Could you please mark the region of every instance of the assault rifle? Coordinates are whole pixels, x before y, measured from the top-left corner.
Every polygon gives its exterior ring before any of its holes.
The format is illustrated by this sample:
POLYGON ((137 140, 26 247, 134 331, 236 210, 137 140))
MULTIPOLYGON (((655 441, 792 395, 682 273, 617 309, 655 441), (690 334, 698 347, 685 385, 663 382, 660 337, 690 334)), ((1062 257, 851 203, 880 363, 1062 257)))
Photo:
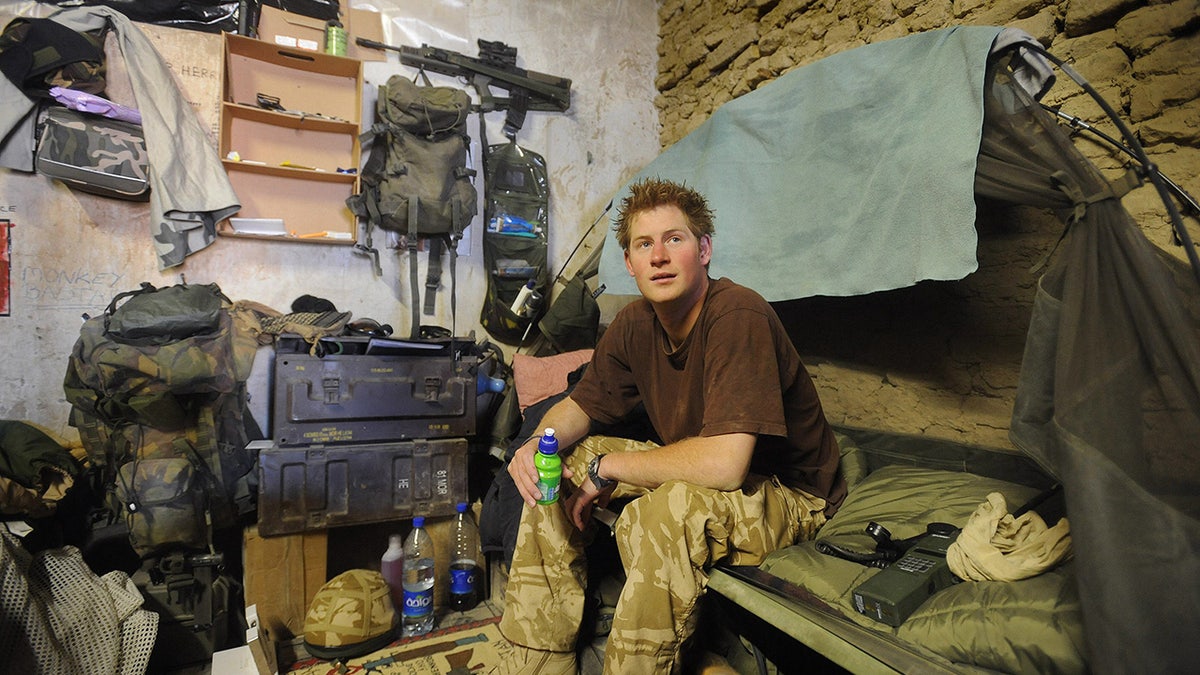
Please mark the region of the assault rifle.
POLYGON ((394 46, 363 38, 357 38, 356 43, 362 46, 399 52, 401 64, 450 76, 463 78, 475 88, 480 97, 479 109, 486 112, 504 109, 507 113, 504 131, 511 139, 522 126, 527 110, 566 112, 570 106, 570 79, 522 69, 515 65, 517 49, 497 41, 477 40, 480 58, 473 58, 454 51, 423 45, 419 48, 404 45, 394 46), (494 96, 491 91, 492 86, 508 91, 508 97, 494 96))

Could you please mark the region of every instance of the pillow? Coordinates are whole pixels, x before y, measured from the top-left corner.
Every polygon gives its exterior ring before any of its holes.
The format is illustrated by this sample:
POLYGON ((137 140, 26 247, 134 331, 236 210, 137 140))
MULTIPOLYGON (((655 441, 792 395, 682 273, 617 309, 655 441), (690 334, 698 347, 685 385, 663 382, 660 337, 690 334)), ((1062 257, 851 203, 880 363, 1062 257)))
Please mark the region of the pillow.
POLYGON ((528 407, 565 390, 568 385, 567 376, 583 364, 590 362, 594 349, 583 349, 545 357, 540 357, 518 354, 513 355, 513 376, 519 407, 522 412, 528 407))

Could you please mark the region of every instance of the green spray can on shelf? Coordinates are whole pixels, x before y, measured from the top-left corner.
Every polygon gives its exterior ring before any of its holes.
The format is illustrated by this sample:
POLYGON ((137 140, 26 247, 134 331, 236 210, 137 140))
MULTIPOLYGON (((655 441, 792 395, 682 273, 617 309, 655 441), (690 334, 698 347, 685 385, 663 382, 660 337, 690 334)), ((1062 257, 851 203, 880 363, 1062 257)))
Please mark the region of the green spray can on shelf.
POLYGON ((537 487, 542 496, 536 503, 540 504, 551 504, 557 501, 560 487, 562 472, 561 459, 558 454, 558 442, 553 428, 547 427, 539 440, 537 453, 535 457, 535 465, 538 474, 537 487))
POLYGON ((342 24, 336 19, 331 19, 326 23, 325 30, 325 53, 337 56, 347 56, 348 35, 342 24))

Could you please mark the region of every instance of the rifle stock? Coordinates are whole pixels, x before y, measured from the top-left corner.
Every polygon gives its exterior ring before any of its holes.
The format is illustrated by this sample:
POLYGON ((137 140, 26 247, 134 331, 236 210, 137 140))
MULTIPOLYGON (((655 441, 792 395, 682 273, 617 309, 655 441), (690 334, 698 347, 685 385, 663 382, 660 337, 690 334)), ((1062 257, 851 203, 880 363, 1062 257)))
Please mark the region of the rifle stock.
POLYGON ((523 95, 527 97, 525 109, 565 113, 570 107, 570 79, 527 70, 514 66, 497 65, 453 51, 424 45, 420 47, 390 45, 364 38, 357 38, 356 42, 361 46, 398 52, 402 64, 445 75, 464 78, 478 88, 484 111, 507 109, 513 99, 523 95), (489 88, 493 85, 509 91, 510 98, 492 97, 489 88))

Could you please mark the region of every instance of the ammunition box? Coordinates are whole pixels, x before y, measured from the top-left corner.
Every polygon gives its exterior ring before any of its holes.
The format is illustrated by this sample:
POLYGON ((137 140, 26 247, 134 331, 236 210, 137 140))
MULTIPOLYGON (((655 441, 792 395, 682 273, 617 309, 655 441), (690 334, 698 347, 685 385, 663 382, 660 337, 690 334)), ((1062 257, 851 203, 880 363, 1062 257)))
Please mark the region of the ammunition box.
POLYGON ((258 452, 258 532, 264 536, 293 533, 332 527, 405 519, 418 515, 438 517, 454 515, 456 503, 467 499, 467 440, 462 438, 450 439, 430 439, 359 445, 336 445, 290 448, 264 441, 258 452))
POLYGON ((280 447, 370 443, 402 440, 474 436, 477 424, 476 381, 478 356, 455 350, 463 342, 419 343, 368 341, 342 338, 335 342, 321 341, 324 347, 338 350, 324 355, 277 350, 272 375, 272 440, 280 447), (373 349, 386 353, 364 353, 373 349))

